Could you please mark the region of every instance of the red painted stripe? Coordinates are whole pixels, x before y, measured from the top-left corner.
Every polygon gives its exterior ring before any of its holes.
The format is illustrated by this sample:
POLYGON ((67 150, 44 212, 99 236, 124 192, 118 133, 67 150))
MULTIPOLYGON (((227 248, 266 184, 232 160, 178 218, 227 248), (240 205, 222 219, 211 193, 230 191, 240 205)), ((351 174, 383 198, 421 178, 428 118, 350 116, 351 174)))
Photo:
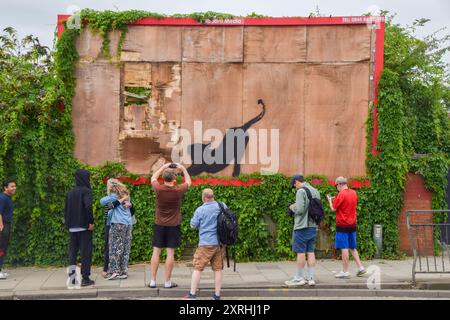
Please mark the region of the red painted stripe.
MULTIPOLYGON (((213 185, 234 186, 242 186, 247 187, 261 184, 263 180, 250 178, 246 180, 242 180, 234 178, 226 179, 209 177, 204 179, 200 178, 196 178, 192 179, 192 186, 203 185, 208 185, 215 186, 213 185)), ((145 177, 140 177, 136 179, 129 177, 118 177, 117 180, 121 181, 125 181, 133 185, 151 185, 151 180, 145 177)), ((370 187, 370 180, 358 180, 350 179, 348 182, 350 187, 355 189, 359 189, 365 187, 370 187)), ((325 181, 318 179, 311 180, 311 184, 315 185, 319 185, 323 183, 333 186, 335 185, 335 181, 331 180, 325 181)), ((106 184, 108 178, 106 177, 102 180, 106 184)), ((163 183, 163 179, 159 178, 158 181, 159 183, 163 183)), ((181 181, 184 182, 184 177, 181 181)))
MULTIPOLYGON (((197 20, 190 18, 144 18, 129 24, 132 25, 160 25, 183 26, 260 26, 264 25, 268 26, 297 25, 342 25, 367 24, 370 19, 381 19, 384 26, 384 17, 349 16, 345 17, 339 16, 341 17, 314 17, 310 18, 306 17, 301 17, 297 18, 293 17, 281 17, 259 18, 245 18, 215 19, 209 19, 204 23, 198 22, 197 20)), ((67 20, 71 15, 58 15, 58 36, 59 38, 64 30, 63 22, 67 20)))
POLYGON ((64 26, 63 22, 65 22, 69 17, 70 19, 71 15, 65 15, 61 14, 57 16, 57 35, 59 39, 64 31, 64 26))
POLYGON ((372 144, 372 154, 375 156, 379 154, 379 151, 377 150, 378 128, 377 109, 378 97, 378 93, 379 89, 378 87, 379 81, 381 77, 383 67, 384 57, 384 43, 385 25, 385 21, 381 21, 379 29, 376 29, 375 60, 375 66, 374 91, 374 100, 373 117, 374 121, 373 125, 372 144))
MULTIPOLYGON (((208 19, 203 23, 191 18, 145 18, 129 24, 132 25, 171 25, 194 26, 237 26, 241 25, 246 26, 275 25, 338 25, 361 24, 367 24, 369 20, 369 17, 361 16, 353 16, 349 17, 314 17, 310 18, 306 17, 302 18, 290 17, 251 18, 242 18, 238 17, 234 18, 218 19, 208 19)), ((383 19, 383 17, 370 17, 371 19, 375 18, 383 19)))

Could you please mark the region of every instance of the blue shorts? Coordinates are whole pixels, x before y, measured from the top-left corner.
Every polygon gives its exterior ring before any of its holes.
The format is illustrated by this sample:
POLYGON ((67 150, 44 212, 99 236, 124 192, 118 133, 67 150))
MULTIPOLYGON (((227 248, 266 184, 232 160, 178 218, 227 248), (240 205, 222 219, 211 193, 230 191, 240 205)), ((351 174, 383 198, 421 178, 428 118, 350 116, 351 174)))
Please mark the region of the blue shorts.
POLYGON ((335 249, 356 249, 356 231, 354 232, 349 233, 343 232, 336 232, 335 243, 335 249))
POLYGON ((315 248, 315 242, 317 233, 317 229, 315 227, 311 227, 293 231, 293 243, 292 247, 294 252, 299 253, 304 253, 306 252, 313 253, 315 248))

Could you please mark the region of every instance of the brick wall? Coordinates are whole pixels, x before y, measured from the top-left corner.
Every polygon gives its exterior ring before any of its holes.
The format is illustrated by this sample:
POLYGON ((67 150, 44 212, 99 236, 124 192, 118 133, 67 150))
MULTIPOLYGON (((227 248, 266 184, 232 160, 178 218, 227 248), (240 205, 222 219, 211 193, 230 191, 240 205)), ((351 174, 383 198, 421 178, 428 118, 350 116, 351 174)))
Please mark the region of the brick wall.
MULTIPOLYGON (((412 255, 412 247, 407 228, 406 219, 406 210, 431 210, 432 202, 432 195, 429 191, 425 189, 423 178, 421 175, 410 173, 408 173, 407 178, 404 196, 404 204, 400 215, 399 224, 400 250, 408 255, 412 255)), ((421 255, 433 255, 432 227, 426 227, 424 230, 421 226, 416 232, 414 238, 419 249, 421 255)), ((411 223, 432 223, 432 213, 417 213, 412 215, 411 223)))

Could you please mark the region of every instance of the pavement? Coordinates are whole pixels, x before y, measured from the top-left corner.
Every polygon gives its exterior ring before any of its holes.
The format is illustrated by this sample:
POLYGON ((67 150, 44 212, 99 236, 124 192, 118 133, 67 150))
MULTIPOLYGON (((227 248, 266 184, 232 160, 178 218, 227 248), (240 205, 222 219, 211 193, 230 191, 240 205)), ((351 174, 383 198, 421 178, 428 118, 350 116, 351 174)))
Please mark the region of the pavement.
MULTIPOLYGON (((350 298, 409 298, 450 299, 450 274, 418 274, 415 287, 411 281, 412 259, 400 260, 380 260, 362 261, 369 272, 362 277, 356 277, 356 266, 352 262, 350 271, 352 275, 350 279, 335 279, 334 274, 341 270, 341 260, 317 260, 315 271, 316 286, 312 287, 307 286, 294 288, 285 286, 284 281, 289 279, 295 274, 296 266, 294 261, 237 263, 236 273, 225 265, 223 273, 222 297, 232 299, 246 298, 253 299, 282 299, 323 297, 350 298)), ((91 277, 96 282, 94 286, 77 289, 68 289, 66 285, 67 277, 67 268, 45 268, 31 267, 3 268, 10 275, 8 279, 0 281, 0 299, 153 299, 180 299, 189 291, 193 264, 189 262, 176 262, 173 273, 172 281, 177 282, 178 288, 164 289, 164 264, 160 265, 157 278, 157 288, 151 289, 146 286, 150 280, 150 264, 129 265, 128 279, 107 281, 102 276, 101 267, 93 267, 91 277)), ((208 266, 202 274, 198 295, 199 299, 210 299, 213 293, 214 283, 213 273, 208 266)))

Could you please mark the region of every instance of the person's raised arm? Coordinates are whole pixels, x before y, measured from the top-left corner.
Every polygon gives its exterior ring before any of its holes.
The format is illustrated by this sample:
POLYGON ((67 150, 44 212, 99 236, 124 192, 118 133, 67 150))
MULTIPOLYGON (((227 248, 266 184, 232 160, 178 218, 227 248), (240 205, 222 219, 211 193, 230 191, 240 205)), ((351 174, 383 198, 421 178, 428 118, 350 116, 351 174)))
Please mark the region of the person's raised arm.
POLYGON ((151 178, 151 182, 157 181, 157 180, 163 171, 165 169, 169 167, 170 165, 170 163, 167 163, 165 164, 154 173, 151 178))
POLYGON ((178 165, 178 166, 183 173, 183 174, 185 178, 185 183, 189 185, 187 186, 191 186, 192 182, 191 178, 187 170, 183 165, 179 164, 178 165))
POLYGON ((337 210, 333 207, 333 203, 334 197, 332 197, 329 195, 327 195, 327 199, 331 210, 334 212, 337 210))

